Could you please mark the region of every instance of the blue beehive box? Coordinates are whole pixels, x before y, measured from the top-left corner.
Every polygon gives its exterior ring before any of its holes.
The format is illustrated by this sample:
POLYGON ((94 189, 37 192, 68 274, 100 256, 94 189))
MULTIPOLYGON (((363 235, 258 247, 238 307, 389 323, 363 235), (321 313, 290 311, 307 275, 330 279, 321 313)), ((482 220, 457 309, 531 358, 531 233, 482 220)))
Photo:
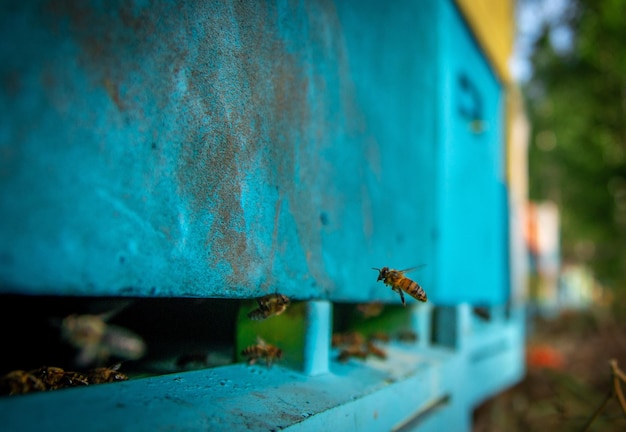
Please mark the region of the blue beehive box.
MULTIPOLYGON (((497 359, 513 365, 506 376, 484 390, 456 396, 451 384, 466 356, 448 352, 412 354, 410 364, 430 364, 392 390, 382 390, 379 372, 355 371, 364 381, 363 387, 345 379, 352 371, 327 365, 332 302, 401 304, 398 295, 378 281, 373 267, 405 268, 424 265, 408 275, 422 286, 430 299, 425 307, 408 309, 423 331, 424 347, 442 338, 430 335, 430 306, 453 311, 449 323, 457 340, 468 324, 462 304, 504 308, 509 300, 508 210, 504 163, 504 87, 453 1, 418 2, 308 2, 301 4, 263 2, 83 3, 8 2, 1 6, 0 78, 0 293, 7 295, 154 299, 183 298, 242 300, 278 292, 305 303, 303 338, 304 374, 269 372, 264 377, 286 388, 301 383, 315 396, 328 387, 308 375, 330 376, 328 384, 345 390, 280 425, 314 428, 338 418, 313 416, 337 406, 349 411, 357 407, 378 412, 376 401, 361 399, 367 393, 391 400, 434 376, 446 376, 441 387, 424 387, 416 398, 388 417, 380 413, 380 428, 418 417, 409 406, 442 406, 459 413, 521 376, 521 322, 507 322, 491 336, 497 359)), ((130 411, 144 418, 141 428, 152 429, 157 424, 181 424, 183 429, 218 427, 216 422, 198 423, 191 405, 189 378, 155 378, 92 390, 94 406, 111 392, 116 400, 129 395, 130 411), (186 414, 171 415, 169 394, 190 409, 186 414), (142 413, 142 401, 153 390, 164 398, 142 413)), ((195 372, 194 379, 211 389, 216 382, 236 383, 232 398, 222 406, 199 401, 197 411, 209 415, 221 412, 224 418, 248 404, 241 416, 252 419, 262 407, 236 384, 251 372, 236 365, 217 372, 195 372)), ((72 391, 0 401, 0 410, 12 427, 36 425, 17 416, 41 403, 59 410, 72 399, 72 391)), ((121 414, 104 420, 103 429, 129 428, 121 414)), ((293 394, 291 405, 306 403, 293 394)), ((51 411, 47 425, 58 425, 51 411)), ((458 424, 468 425, 462 414, 458 424)))

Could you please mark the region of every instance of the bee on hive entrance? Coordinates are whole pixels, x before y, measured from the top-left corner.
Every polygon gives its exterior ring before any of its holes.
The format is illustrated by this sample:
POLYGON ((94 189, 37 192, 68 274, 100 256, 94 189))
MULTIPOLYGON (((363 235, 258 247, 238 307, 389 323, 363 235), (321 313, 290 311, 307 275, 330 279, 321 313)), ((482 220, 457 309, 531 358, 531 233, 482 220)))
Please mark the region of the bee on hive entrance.
POLYGON ((251 365, 256 363, 260 359, 265 359, 267 367, 271 367, 274 360, 281 360, 283 353, 281 349, 275 346, 265 342, 261 337, 257 337, 257 343, 254 345, 250 345, 242 350, 241 355, 248 357, 248 364, 251 365))
POLYGON ((383 280, 383 283, 391 287, 393 291, 397 292, 400 296, 403 306, 406 306, 403 292, 405 292, 417 300, 423 302, 427 302, 427 295, 421 286, 416 282, 406 277, 404 274, 423 266, 418 266, 402 270, 391 269, 388 267, 383 267, 382 269, 372 268, 373 269, 379 271, 377 282, 383 280))
POLYGON ((269 294, 256 299, 258 304, 258 308, 253 310, 248 313, 248 317, 252 320, 263 320, 273 316, 281 315, 286 309, 290 303, 290 299, 286 296, 281 294, 269 294))
POLYGON ((371 354, 381 359, 385 359, 387 356, 386 352, 374 344, 372 338, 366 339, 362 333, 355 331, 349 331, 351 332, 339 333, 334 333, 332 336, 332 347, 337 347, 341 349, 336 359, 341 362, 345 362, 352 358, 358 358, 364 360, 371 354))
POLYGON ((117 363, 109 367, 100 367, 92 369, 87 372, 87 376, 89 384, 95 384, 108 383, 128 380, 128 376, 123 373, 119 372, 119 370, 121 367, 121 363, 117 363))
POLYGON ((23 394, 38 391, 42 391, 46 390, 45 384, 38 378, 32 374, 23 370, 14 370, 0 377, 0 395, 8 395, 23 394))
POLYGON ((362 359, 362 360, 366 359, 369 353, 367 348, 360 344, 345 346, 341 351, 340 350, 337 360, 343 363, 348 361, 351 357, 362 359))
POLYGON ((47 391, 98 384, 122 381, 129 379, 126 375, 118 371, 122 363, 118 363, 110 367, 101 367, 89 370, 85 373, 68 371, 58 367, 43 366, 39 368, 27 372, 23 370, 16 370, 0 377, 0 394, 12 395, 28 393, 38 391, 47 391))
POLYGON ((70 372, 58 367, 44 366, 38 369, 30 371, 29 373, 41 380, 47 390, 55 390, 72 387, 83 386, 89 384, 86 376, 83 374, 75 372, 70 372))

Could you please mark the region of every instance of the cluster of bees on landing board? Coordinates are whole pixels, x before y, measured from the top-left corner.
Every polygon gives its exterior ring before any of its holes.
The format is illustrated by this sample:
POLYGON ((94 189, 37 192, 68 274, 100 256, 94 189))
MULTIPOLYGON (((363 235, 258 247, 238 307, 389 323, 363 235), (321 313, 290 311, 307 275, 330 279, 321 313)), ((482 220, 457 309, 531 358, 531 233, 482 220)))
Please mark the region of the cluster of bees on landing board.
MULTIPOLYGON (((141 337, 124 328, 106 323, 120 308, 105 314, 95 315, 70 315, 61 322, 63 337, 74 346, 80 349, 76 362, 77 366, 84 366, 105 361, 112 355, 128 359, 139 359, 145 354, 146 346, 141 337)), ((119 371, 121 362, 109 367, 96 367, 84 372, 67 371, 58 367, 44 366, 34 370, 14 370, 0 377, 0 394, 9 395, 51 390, 128 380, 127 376, 119 371)), ((333 334, 332 346, 341 348, 338 361, 347 361, 350 357, 363 358, 372 355, 382 359, 386 358, 386 353, 374 344, 376 340, 387 341, 389 336, 382 334, 375 334, 366 339, 359 333, 333 334)), ((384 267, 380 269, 375 268, 379 273, 377 281, 382 281, 401 297, 402 305, 406 306, 404 292, 422 303, 427 301, 427 295, 418 283, 406 277, 406 273, 416 268, 397 270, 384 267)), ((262 320, 282 314, 290 304, 290 298, 281 294, 270 294, 256 299, 259 306, 247 314, 250 320, 262 320)), ((256 343, 243 349, 241 355, 247 357, 249 365, 263 359, 269 368, 274 361, 282 358, 283 352, 280 348, 257 337, 256 343)), ((375 316, 381 312, 382 304, 373 303, 359 307, 364 317, 375 316)), ((417 336, 413 335, 396 336, 401 340, 413 340, 417 336)), ((186 359, 194 362, 195 358, 186 359)))
MULTIPOLYGON (((366 340, 359 332, 340 334, 334 334, 332 340, 332 347, 342 347, 338 357, 338 361, 346 361, 352 357, 363 358, 372 355, 382 359, 386 359, 386 352, 374 344, 375 340, 389 341, 389 336, 382 333, 373 335, 366 340)), ((419 301, 426 302, 428 297, 422 287, 416 282, 408 278, 405 274, 422 266, 419 266, 401 270, 397 270, 386 267, 373 269, 379 272, 377 281, 381 281, 399 295, 403 306, 406 306, 404 292, 419 301)), ((287 308, 290 302, 289 298, 281 294, 270 294, 257 299, 258 307, 247 314, 251 320, 261 320, 282 314, 287 308)), ((266 364, 269 368, 275 360, 280 360, 283 354, 282 350, 276 346, 268 343, 261 338, 257 337, 257 343, 244 348, 240 354, 248 358, 248 364, 253 364, 262 359, 266 360, 266 364)), ((379 307, 361 306, 360 310, 365 317, 374 316, 381 312, 379 307)), ((411 331, 398 335, 398 339, 408 341, 415 341, 416 335, 411 331)))
POLYGON ((50 323, 59 327, 62 339, 70 345, 79 351, 73 365, 85 372, 68 371, 59 367, 45 366, 32 370, 13 370, 0 377, 0 395, 14 395, 42 391, 46 391, 129 380, 128 376, 120 371, 122 363, 118 362, 110 366, 102 367, 107 364, 112 356, 123 361, 140 359, 145 354, 146 344, 140 336, 123 327, 114 325, 107 322, 131 303, 126 303, 108 312, 100 314, 71 314, 60 320, 54 320, 50 323))
POLYGON ((46 391, 97 384, 108 383, 127 380, 128 376, 118 371, 122 363, 118 363, 110 367, 101 367, 91 369, 84 373, 78 372, 66 371, 58 367, 51 367, 45 366, 31 371, 17 370, 11 371, 0 378, 0 394, 9 395, 22 394, 41 391, 46 391))
POLYGON ((417 341, 417 334, 411 330, 401 330, 392 336, 385 332, 375 332, 366 338, 362 333, 358 332, 334 333, 332 336, 332 346, 340 349, 337 360, 341 362, 347 362, 351 357, 365 359, 371 355, 380 359, 386 359, 387 355, 385 351, 375 344, 378 342, 388 342, 393 338, 399 341, 407 343, 413 343, 417 341))

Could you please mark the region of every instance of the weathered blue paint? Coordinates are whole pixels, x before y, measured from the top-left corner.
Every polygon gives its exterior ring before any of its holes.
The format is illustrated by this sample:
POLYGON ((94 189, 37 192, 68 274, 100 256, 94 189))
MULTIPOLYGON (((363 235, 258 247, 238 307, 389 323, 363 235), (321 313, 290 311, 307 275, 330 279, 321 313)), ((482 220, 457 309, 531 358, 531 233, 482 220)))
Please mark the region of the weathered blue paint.
POLYGON ((370 299, 397 301, 397 296, 377 282, 371 267, 428 264, 418 276, 426 288, 433 286, 435 214, 436 33, 431 30, 436 3, 390 5, 367 1, 356 8, 346 2, 297 3, 233 2, 123 3, 33 1, 3 3, 0 78, 1 149, 0 184, 0 279, 3 292, 103 295, 247 297, 278 290, 295 298, 370 299))
POLYGON ((3 4, 0 78, 1 149, 0 184, 0 280, 4 293, 246 297, 279 290, 295 298, 329 298, 335 300, 398 299, 390 290, 377 283, 370 267, 427 265, 416 275, 435 303, 455 304, 464 300, 501 304, 506 298, 500 86, 451 2, 405 2, 401 7, 373 1, 354 7, 347 2, 298 4, 251 2, 140 4, 84 2, 68 3, 35 1, 3 4))
POLYGON ((508 250, 507 196, 505 190, 504 146, 502 87, 453 2, 441 2, 438 27, 440 46, 439 100, 441 112, 439 125, 440 149, 438 156, 438 216, 439 238, 437 250, 437 281, 430 297, 435 304, 453 305, 464 302, 492 305, 504 304, 508 299, 510 290, 508 276, 509 257, 508 250))
POLYGON ((522 319, 497 319, 485 328, 472 322, 469 303, 503 305, 508 298, 505 188, 503 170, 502 89, 453 4, 447 0, 385 2, 258 2, 69 2, 35 0, 0 4, 0 293, 250 298, 277 290, 297 300, 309 299, 302 374, 277 365, 271 369, 239 365, 102 386, 0 399, 0 427, 4 430, 84 429, 95 430, 267 430, 272 428, 364 430, 469 430, 472 406, 519 379, 523 371, 522 319), (372 267, 408 267, 427 264, 414 274, 435 306, 435 336, 430 334, 431 305, 407 308, 422 339, 415 349, 394 346, 387 361, 329 363, 330 301, 399 301, 397 295, 378 282, 372 267), (431 338, 448 348, 430 346, 431 338))

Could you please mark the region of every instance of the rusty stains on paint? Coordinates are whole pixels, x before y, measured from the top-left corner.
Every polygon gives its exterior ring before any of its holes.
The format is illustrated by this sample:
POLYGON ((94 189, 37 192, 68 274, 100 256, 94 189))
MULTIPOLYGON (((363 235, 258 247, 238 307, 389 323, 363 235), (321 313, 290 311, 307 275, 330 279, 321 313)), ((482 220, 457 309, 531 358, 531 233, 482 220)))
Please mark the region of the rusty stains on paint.
POLYGON ((126 124, 139 125, 145 130, 145 145, 158 148, 146 157, 161 158, 160 182, 173 182, 177 203, 184 206, 193 242, 201 254, 206 250, 206 272, 218 271, 231 289, 257 289, 260 277, 254 275, 254 268, 273 269, 275 260, 283 259, 284 279, 313 278, 321 285, 329 286, 323 262, 320 213, 324 209, 335 225, 343 199, 334 183, 337 171, 346 169, 340 163, 327 161, 328 151, 342 142, 343 134, 354 133, 359 126, 353 87, 337 12, 331 2, 310 5, 276 4, 256 2, 212 2, 204 5, 159 3, 143 8, 127 4, 107 7, 106 12, 89 3, 56 0, 48 2, 49 27, 64 32, 77 47, 77 61, 94 87, 106 94, 126 124), (255 206, 266 216, 263 236, 247 230, 255 216, 255 206), (283 255, 285 244, 302 250, 283 255), (303 265, 286 261, 305 261, 309 274, 302 275, 303 265), (272 257, 269 264, 264 253, 269 245, 272 257), (251 187, 249 183, 269 185, 266 189, 251 187))
MULTIPOLYGON (((174 70, 184 62, 187 54, 185 44, 181 43, 181 30, 172 11, 173 6, 158 4, 142 9, 129 3, 117 4, 106 9, 106 13, 93 4, 77 0, 53 0, 48 2, 42 11, 49 18, 45 21, 53 32, 58 33, 64 29, 63 23, 69 24, 68 35, 80 48, 77 60, 79 66, 85 69, 94 87, 102 87, 118 109, 128 111, 135 117, 143 117, 147 101, 154 102, 161 108, 168 104, 172 89, 174 70), (144 67, 149 62, 150 68, 144 67)), ((177 12, 184 12, 179 8, 175 8, 177 12)))
MULTIPOLYGON (((274 48, 273 41, 259 37, 258 29, 246 35, 241 26, 226 10, 218 11, 202 23, 203 39, 198 45, 196 61, 191 64, 188 76, 188 92, 186 96, 186 104, 200 108, 186 111, 186 134, 181 149, 181 163, 178 174, 179 189, 190 203, 196 218, 202 218, 203 214, 210 213, 212 221, 205 237, 205 244, 210 253, 206 261, 210 267, 229 263, 232 270, 231 274, 226 276, 232 288, 254 284, 248 276, 251 265, 261 259, 253 247, 248 247, 254 240, 247 238, 246 225, 246 215, 242 206, 242 189, 244 180, 254 168, 252 159, 267 142, 258 127, 262 123, 266 105, 256 100, 252 88, 258 83, 261 66, 258 61, 242 54, 242 46, 249 50, 253 47, 262 51, 249 53, 265 56, 274 48)), ((246 25, 258 25, 258 21, 249 5, 247 10, 246 25)))
POLYGON ((246 250, 246 236, 243 211, 240 204, 241 186, 239 182, 241 174, 236 161, 237 151, 235 137, 221 130, 216 133, 221 134, 217 140, 203 137, 193 131, 189 132, 183 145, 180 158, 181 165, 178 172, 179 189, 185 198, 190 201, 196 218, 200 218, 204 212, 210 212, 213 220, 205 237, 205 247, 210 252, 209 263, 229 262, 235 274, 245 271, 246 250))
POLYGON ((124 104, 120 96, 120 92, 119 87, 116 83, 109 78, 105 77, 104 80, 104 87, 106 91, 109 96, 114 102, 120 111, 124 111, 124 104))
POLYGON ((278 232, 280 221, 280 217, 282 204, 283 200, 280 196, 276 201, 275 205, 274 220, 272 235, 272 243, 271 247, 269 260, 268 265, 268 273, 272 274, 274 266, 274 261, 275 257, 278 238, 278 232))

